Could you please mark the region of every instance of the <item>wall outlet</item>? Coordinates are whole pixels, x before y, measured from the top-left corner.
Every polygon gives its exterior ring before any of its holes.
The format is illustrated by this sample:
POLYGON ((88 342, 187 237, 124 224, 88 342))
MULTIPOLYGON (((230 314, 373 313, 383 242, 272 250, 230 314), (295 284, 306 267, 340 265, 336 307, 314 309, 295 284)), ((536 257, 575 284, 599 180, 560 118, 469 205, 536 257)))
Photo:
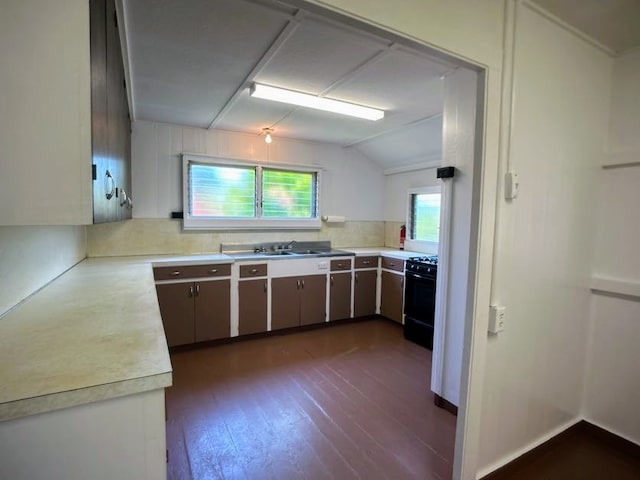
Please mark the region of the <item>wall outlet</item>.
POLYGON ((493 334, 496 334, 504 330, 505 314, 506 307, 502 306, 496 305, 490 305, 490 311, 489 324, 488 331, 493 334))
POLYGON ((320 261, 322 262, 318 262, 318 269, 323 270, 325 270, 329 268, 328 262, 324 261, 320 261))

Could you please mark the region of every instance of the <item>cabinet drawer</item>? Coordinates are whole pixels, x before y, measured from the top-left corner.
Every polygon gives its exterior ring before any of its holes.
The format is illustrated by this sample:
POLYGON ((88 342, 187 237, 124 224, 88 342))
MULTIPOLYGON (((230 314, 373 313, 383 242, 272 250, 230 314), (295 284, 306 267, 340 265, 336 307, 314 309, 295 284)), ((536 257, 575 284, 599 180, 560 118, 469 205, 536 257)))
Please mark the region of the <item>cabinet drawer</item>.
POLYGON ((331 263, 331 271, 350 270, 351 268, 351 259, 339 259, 337 260, 332 260, 331 263))
POLYGON ((385 269, 399 271, 401 272, 404 271, 404 261, 399 259, 386 257, 382 256, 382 268, 385 269))
POLYGON ((208 265, 197 265, 166 267, 158 267, 154 268, 154 276, 155 280, 172 280, 188 278, 213 277, 229 276, 231 272, 231 264, 210 264, 208 265))
POLYGON ((355 269, 366 268, 378 268, 378 258, 380 257, 374 256, 364 256, 360 257, 355 257, 355 269))
POLYGON ((240 278, 255 277, 267 276, 267 263, 263 264, 241 265, 240 268, 240 278))

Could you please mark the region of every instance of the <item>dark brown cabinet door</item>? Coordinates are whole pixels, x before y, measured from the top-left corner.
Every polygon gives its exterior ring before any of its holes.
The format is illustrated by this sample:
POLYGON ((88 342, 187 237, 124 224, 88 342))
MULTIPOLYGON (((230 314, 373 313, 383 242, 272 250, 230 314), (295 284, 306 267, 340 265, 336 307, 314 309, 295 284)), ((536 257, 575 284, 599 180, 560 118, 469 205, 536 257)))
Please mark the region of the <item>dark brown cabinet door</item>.
POLYGON ((403 294, 404 276, 392 273, 386 271, 382 271, 381 276, 381 303, 380 314, 399 323, 402 323, 403 313, 403 294))
POLYGON ((192 282, 187 283, 161 284, 156 285, 160 309, 168 345, 168 347, 193 343, 195 341, 194 322, 194 287, 192 282))
POLYGON ((354 282, 354 317, 358 317, 372 315, 376 314, 376 291, 377 271, 373 270, 368 270, 364 271, 356 271, 354 282))
POLYGON ((194 316, 195 332, 195 341, 197 342, 230 337, 230 279, 213 281, 197 282, 194 284, 195 296, 195 312, 194 316))
POLYGON ((131 194, 130 160, 131 142, 131 128, 120 39, 116 15, 115 0, 90 0, 91 83, 92 131, 92 160, 96 167, 96 175, 93 184, 93 203, 94 223, 110 222, 130 218, 132 213, 125 199, 131 194))
POLYGON ((245 335, 267 331, 267 279, 252 280, 240 281, 238 286, 239 300, 239 335, 245 335))
POLYGON ((286 277, 282 278, 273 278, 271 282, 272 298, 271 330, 276 330, 286 328, 296 327, 300 325, 300 309, 299 292, 300 278, 296 277, 286 277))
POLYGON ((351 313, 351 273, 332 273, 330 276, 330 308, 329 321, 349 318, 351 313))
POLYGON ((309 325, 326 322, 326 275, 311 275, 300 278, 300 325, 309 325))

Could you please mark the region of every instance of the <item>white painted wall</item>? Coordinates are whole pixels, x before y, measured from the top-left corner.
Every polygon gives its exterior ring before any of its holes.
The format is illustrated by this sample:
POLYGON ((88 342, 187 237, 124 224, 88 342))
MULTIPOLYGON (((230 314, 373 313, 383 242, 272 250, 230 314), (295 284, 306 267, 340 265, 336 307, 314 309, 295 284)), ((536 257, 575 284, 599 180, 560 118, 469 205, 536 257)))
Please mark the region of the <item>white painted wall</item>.
POLYGON ((75 227, 71 226, 55 227, 20 226, 16 227, 0 226, 0 294, 0 317, 9 309, 86 257, 86 236, 85 227, 75 227))
POLYGON ((612 60, 605 54, 523 4, 519 4, 516 18, 513 111, 509 156, 511 166, 520 176, 520 194, 514 201, 498 201, 499 226, 495 251, 495 260, 493 301, 505 305, 507 317, 505 331, 488 339, 481 423, 480 461, 481 473, 489 471, 518 455, 580 417, 590 297, 589 289, 594 245, 596 194, 596 173, 603 156, 606 134, 612 60))
POLYGON ((280 163, 318 166, 322 168, 321 215, 343 215, 350 221, 383 221, 384 203, 384 178, 381 169, 353 149, 346 149, 335 145, 274 137, 273 144, 267 145, 259 135, 210 130, 138 121, 133 124, 132 143, 132 190, 134 194, 133 218, 169 218, 170 211, 182 211, 182 164, 181 153, 196 153, 268 163, 280 163))
POLYGON ((436 178, 436 167, 413 171, 386 175, 385 180, 384 196, 385 200, 384 219, 385 221, 406 223, 407 205, 408 190, 412 188, 441 185, 441 181, 436 178))
POLYGON ((640 48, 616 58, 614 63, 609 136, 608 161, 616 162, 620 161, 629 162, 625 167, 600 169, 597 175, 600 186, 600 205, 594 275, 617 281, 637 296, 630 297, 615 296, 615 288, 609 295, 597 294, 592 295, 591 319, 585 385, 584 415, 588 420, 640 444, 640 416, 637 409, 640 404, 640 376, 638 372, 640 353, 637 342, 640 337, 640 256, 637 249, 640 244, 640 223, 637 219, 640 202, 640 85, 640 48))

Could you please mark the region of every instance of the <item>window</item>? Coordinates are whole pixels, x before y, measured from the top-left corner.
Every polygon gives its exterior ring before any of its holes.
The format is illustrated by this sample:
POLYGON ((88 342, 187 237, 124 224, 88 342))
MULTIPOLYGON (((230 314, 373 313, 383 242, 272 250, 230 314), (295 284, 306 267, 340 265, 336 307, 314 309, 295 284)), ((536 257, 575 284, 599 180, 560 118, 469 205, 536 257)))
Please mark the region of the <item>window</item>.
POLYGON ((318 213, 318 189, 320 178, 320 171, 298 167, 248 164, 203 156, 183 155, 184 209, 184 229, 191 229, 317 228, 321 228, 318 213))
POLYGON ((418 251, 422 251, 426 248, 427 250, 437 248, 440 230, 441 195, 440 186, 426 187, 409 190, 408 209, 407 234, 408 249, 414 248, 418 251))

